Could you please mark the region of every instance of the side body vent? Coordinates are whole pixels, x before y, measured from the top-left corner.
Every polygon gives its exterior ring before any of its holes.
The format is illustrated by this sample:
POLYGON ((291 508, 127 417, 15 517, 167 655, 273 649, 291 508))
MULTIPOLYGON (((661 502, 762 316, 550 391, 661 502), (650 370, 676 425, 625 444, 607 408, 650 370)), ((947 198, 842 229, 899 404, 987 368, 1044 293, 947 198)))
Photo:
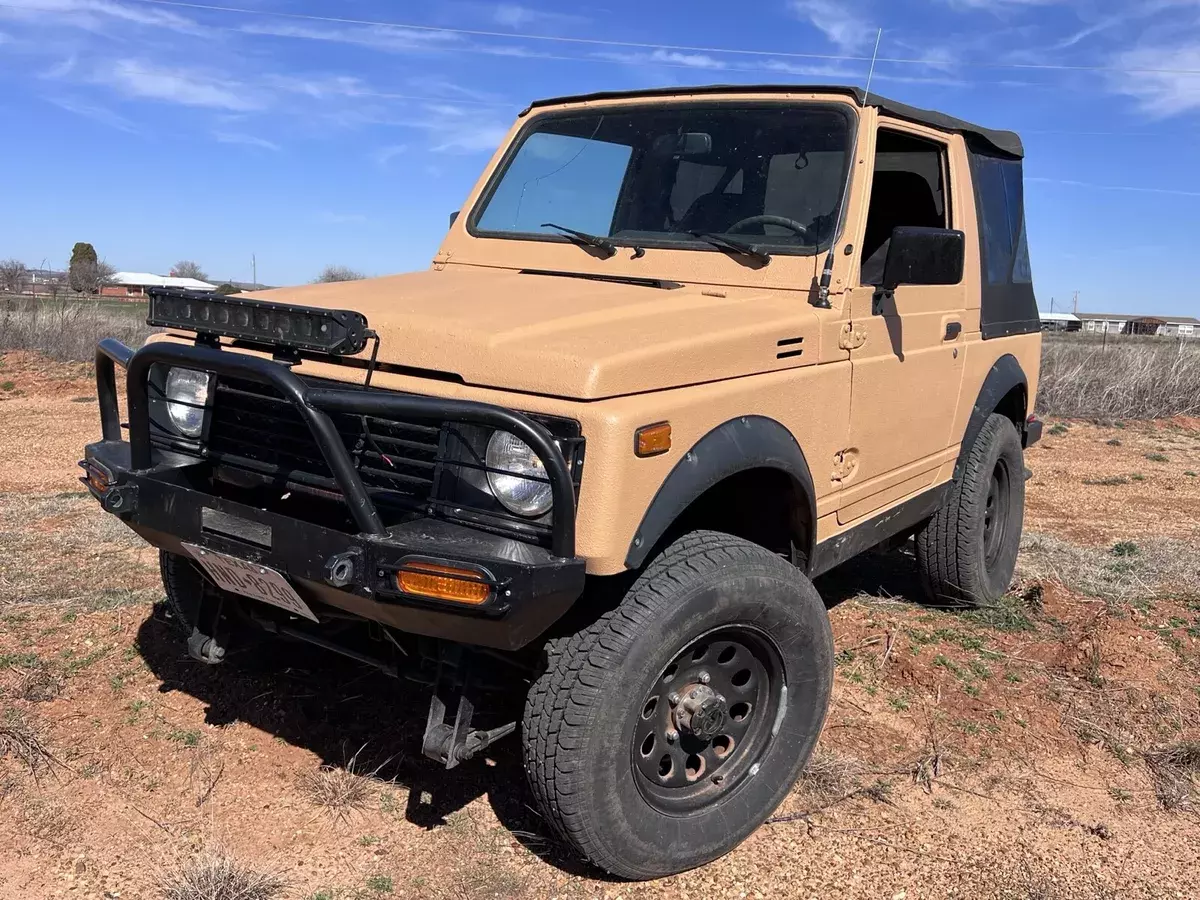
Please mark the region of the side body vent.
POLYGON ((777 359, 787 359, 801 356, 804 352, 802 347, 798 346, 804 342, 804 336, 781 339, 777 342, 777 359))

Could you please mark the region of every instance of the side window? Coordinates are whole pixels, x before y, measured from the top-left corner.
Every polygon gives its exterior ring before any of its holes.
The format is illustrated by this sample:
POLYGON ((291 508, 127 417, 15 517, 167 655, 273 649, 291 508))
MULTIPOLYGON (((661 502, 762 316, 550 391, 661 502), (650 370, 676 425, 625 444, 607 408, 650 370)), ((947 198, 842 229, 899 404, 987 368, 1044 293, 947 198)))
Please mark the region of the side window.
POLYGON ((1032 279, 1023 212, 1023 196, 1021 162, 991 156, 975 155, 973 159, 973 171, 980 208, 980 221, 986 266, 985 275, 988 284, 1031 283, 1032 279))
POLYGON ((944 145, 897 132, 880 129, 877 140, 875 169, 861 258, 862 262, 861 283, 880 285, 892 233, 896 227, 905 226, 945 228, 949 223, 945 177, 947 166, 946 149, 944 145))

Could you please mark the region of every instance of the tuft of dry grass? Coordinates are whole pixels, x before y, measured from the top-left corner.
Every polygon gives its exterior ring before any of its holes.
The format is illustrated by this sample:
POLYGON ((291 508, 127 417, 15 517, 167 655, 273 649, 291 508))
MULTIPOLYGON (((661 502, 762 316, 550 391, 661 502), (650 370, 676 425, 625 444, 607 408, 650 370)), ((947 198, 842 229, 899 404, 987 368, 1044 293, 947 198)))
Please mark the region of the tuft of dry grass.
POLYGON ((172 870, 159 876, 159 886, 164 900, 271 900, 280 895, 286 886, 286 880, 278 873, 257 871, 239 862, 226 853, 210 851, 194 858, 172 870))
POLYGON ((860 779, 864 772, 864 767, 860 761, 850 756, 817 746, 798 783, 801 792, 819 805, 843 799, 860 789, 860 779))
POLYGON ((1115 602, 1141 601, 1169 595, 1175 592, 1193 593, 1200 582, 1200 546, 1187 542, 1163 538, 1153 538, 1137 544, 1122 542, 1109 549, 1083 546, 1046 534, 1027 531, 1022 540, 1016 576, 1023 581, 1057 582, 1074 591, 1115 602))
POLYGON ((346 820, 351 813, 365 811, 373 794, 370 774, 365 776, 355 771, 357 754, 343 767, 323 765, 315 772, 301 773, 297 779, 297 789, 313 805, 329 811, 338 821, 346 820))
POLYGON ((47 702, 56 698, 63 688, 63 680, 51 672, 45 665, 39 665, 23 672, 18 679, 15 688, 15 695, 24 700, 35 703, 47 702))
POLYGON ((92 361, 95 356, 95 345, 103 337, 114 337, 132 347, 140 347, 148 335, 157 330, 146 325, 143 316, 90 300, 63 297, 58 299, 19 298, 0 302, 0 350, 38 350, 57 360, 92 361))
POLYGON ((1044 339, 1037 405, 1040 412, 1046 415, 1069 417, 1095 417, 1141 419, 1200 415, 1200 344, 1127 338, 1109 341, 1107 346, 1075 338, 1044 339))
POLYGON ((47 747, 35 723, 16 710, 9 710, 0 724, 0 758, 11 757, 23 763, 36 778, 43 771, 61 764, 47 747))
POLYGON ((1145 753, 1144 758, 1150 772, 1156 795, 1160 804, 1164 809, 1189 811, 1197 809, 1200 794, 1200 741, 1186 741, 1164 748, 1145 753))

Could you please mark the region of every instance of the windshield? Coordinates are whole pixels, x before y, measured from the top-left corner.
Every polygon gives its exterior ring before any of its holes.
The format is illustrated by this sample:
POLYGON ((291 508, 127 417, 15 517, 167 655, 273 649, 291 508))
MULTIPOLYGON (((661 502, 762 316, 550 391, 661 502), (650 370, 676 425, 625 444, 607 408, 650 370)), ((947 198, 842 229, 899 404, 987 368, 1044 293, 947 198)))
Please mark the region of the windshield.
POLYGON ((728 235, 732 243, 784 253, 812 254, 828 246, 836 234, 854 116, 844 104, 719 104, 658 105, 540 116, 522 135, 492 180, 471 221, 471 232, 477 235, 581 241, 579 234, 624 246, 684 246, 697 249, 722 249, 723 242, 703 239, 705 235, 728 235))

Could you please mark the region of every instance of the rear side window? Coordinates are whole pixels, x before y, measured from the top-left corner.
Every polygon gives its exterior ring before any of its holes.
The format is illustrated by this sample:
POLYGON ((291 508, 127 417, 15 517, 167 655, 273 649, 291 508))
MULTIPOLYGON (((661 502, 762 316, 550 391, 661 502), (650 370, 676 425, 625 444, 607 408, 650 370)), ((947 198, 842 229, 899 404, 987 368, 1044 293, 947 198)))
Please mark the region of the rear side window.
POLYGON ((980 225, 986 260, 986 279, 989 284, 1032 283, 1032 277, 1025 231, 1023 208, 1023 192, 1021 163, 1016 160, 1004 160, 994 157, 976 156, 973 165, 977 196, 980 206, 980 225))
POLYGON ((1025 226, 1022 162, 1019 158, 998 155, 984 147, 970 146, 971 169, 978 213, 982 269, 981 330, 984 339, 1040 331, 1040 318, 1036 306, 1025 226))

